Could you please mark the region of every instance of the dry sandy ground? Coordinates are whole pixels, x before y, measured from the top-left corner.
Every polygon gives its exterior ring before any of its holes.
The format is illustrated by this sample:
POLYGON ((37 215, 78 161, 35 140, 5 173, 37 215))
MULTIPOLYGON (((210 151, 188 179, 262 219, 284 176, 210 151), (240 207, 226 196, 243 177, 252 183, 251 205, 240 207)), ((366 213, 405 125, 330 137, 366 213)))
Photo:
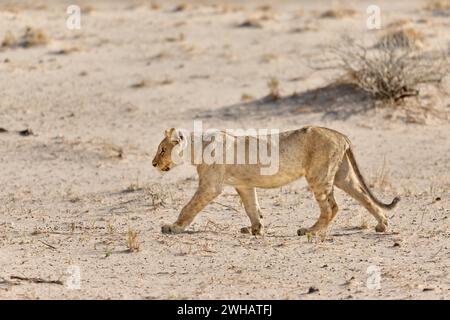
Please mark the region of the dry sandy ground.
MULTIPOLYGON (((371 103, 327 86, 335 74, 329 70, 312 70, 307 62, 321 54, 324 48, 344 34, 359 38, 378 34, 365 28, 367 2, 344 3, 284 1, 261 8, 266 2, 249 1, 239 4, 202 1, 174 9, 178 3, 155 0, 159 7, 143 2, 96 1, 89 5, 82 3, 82 30, 65 29, 66 1, 0 3, 0 41, 8 30, 17 38, 29 27, 42 30, 50 41, 45 45, 27 48, 4 48, 0 50, 0 127, 9 131, 0 134, 0 298, 27 299, 129 298, 150 299, 184 298, 365 299, 448 299, 450 295, 450 186, 449 97, 439 92, 407 101, 402 108, 381 108, 364 110, 371 103), (296 236, 297 228, 314 223, 319 211, 303 180, 283 188, 259 192, 267 233, 262 238, 239 234, 239 229, 249 223, 233 189, 229 189, 199 215, 187 233, 174 236, 160 234, 161 224, 172 222, 197 187, 194 167, 179 167, 163 176, 151 167, 152 158, 165 129, 174 126, 192 129, 194 119, 202 120, 207 128, 277 128, 284 130, 311 124, 328 126, 347 134, 354 143, 359 164, 378 197, 388 202, 397 194, 403 199, 396 210, 390 213, 390 232, 375 234, 373 218, 352 199, 338 191, 339 214, 325 241, 296 236), (267 79, 278 77, 283 98, 275 102, 260 102, 268 93, 267 79), (327 9, 348 7, 355 9, 355 15, 335 18, 318 18, 327 9), (80 268, 81 289, 67 288, 73 266, 80 268), (138 252, 129 252, 127 247, 128 229, 137 233, 138 252), (366 286, 375 267, 380 271, 380 289, 366 286), (238 27, 246 19, 257 19, 256 27, 238 27), (22 136, 16 131, 31 128, 34 135, 22 136), (308 295, 310 286, 319 290, 308 295), (412 105, 423 105, 427 112, 412 105)), ((449 13, 424 11, 425 1, 380 1, 383 25, 402 21, 425 34, 424 46, 449 50, 449 13)))

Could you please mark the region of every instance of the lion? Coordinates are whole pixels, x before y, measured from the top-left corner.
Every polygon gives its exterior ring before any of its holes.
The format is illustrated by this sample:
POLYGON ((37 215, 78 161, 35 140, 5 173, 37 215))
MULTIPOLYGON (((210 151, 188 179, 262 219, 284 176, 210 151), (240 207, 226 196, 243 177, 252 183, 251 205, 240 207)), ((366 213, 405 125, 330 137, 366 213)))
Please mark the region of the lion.
MULTIPOLYGON (((313 126, 308 126, 300 129, 277 133, 276 137, 278 142, 279 166, 276 173, 269 175, 261 174, 261 163, 252 164, 248 163, 238 164, 195 162, 192 147, 187 161, 196 166, 199 178, 198 188, 192 198, 182 209, 176 221, 172 224, 163 225, 161 231, 165 233, 177 234, 182 232, 189 226, 200 211, 223 192, 224 185, 229 185, 235 188, 241 200, 250 221, 250 226, 241 228, 241 232, 256 235, 263 234, 262 214, 258 201, 256 188, 275 188, 283 186, 304 176, 320 208, 320 215, 317 221, 309 228, 301 228, 296 232, 299 236, 307 234, 319 234, 325 232, 337 214, 338 206, 334 197, 334 187, 341 189, 360 203, 377 221, 375 232, 383 232, 387 231, 388 221, 384 211, 393 209, 399 201, 399 197, 394 197, 391 203, 385 204, 375 197, 367 185, 357 165, 351 145, 350 140, 343 134, 328 128, 313 126)), ((172 158, 182 156, 186 151, 186 146, 191 146, 195 138, 194 133, 187 133, 172 127, 165 132, 165 136, 159 145, 155 156, 152 162, 153 166, 162 171, 167 172, 177 165, 172 158)), ((247 145, 251 142, 259 142, 260 137, 246 136, 245 140, 247 145)), ((212 142, 202 141, 202 147, 206 148, 212 142)), ((227 138, 228 133, 220 131, 219 135, 223 138, 227 138)))

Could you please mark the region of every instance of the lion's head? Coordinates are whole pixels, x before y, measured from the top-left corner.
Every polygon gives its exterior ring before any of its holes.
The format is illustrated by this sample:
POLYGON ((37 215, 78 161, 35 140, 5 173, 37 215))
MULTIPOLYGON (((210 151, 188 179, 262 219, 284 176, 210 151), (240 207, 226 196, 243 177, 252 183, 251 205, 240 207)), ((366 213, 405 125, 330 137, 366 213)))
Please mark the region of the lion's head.
POLYGON ((174 129, 176 128, 172 128, 165 131, 165 137, 160 143, 158 147, 157 152, 152 162, 153 166, 162 171, 168 171, 172 168, 181 163, 181 158, 184 147, 186 144, 186 139, 185 134, 180 130, 174 129))

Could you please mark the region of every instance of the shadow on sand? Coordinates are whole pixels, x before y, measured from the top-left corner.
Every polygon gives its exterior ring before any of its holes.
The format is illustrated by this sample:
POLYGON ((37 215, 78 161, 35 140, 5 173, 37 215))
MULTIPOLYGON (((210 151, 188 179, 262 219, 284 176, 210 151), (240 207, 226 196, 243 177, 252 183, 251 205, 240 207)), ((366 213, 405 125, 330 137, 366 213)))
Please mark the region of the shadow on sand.
POLYGON ((255 119, 265 118, 269 116, 286 116, 310 113, 323 113, 323 119, 345 120, 354 115, 363 113, 370 109, 373 105, 368 94, 352 85, 346 84, 332 84, 321 88, 305 91, 305 92, 275 99, 269 96, 248 102, 244 102, 211 110, 200 112, 196 114, 196 118, 217 118, 230 120, 250 118, 255 119))

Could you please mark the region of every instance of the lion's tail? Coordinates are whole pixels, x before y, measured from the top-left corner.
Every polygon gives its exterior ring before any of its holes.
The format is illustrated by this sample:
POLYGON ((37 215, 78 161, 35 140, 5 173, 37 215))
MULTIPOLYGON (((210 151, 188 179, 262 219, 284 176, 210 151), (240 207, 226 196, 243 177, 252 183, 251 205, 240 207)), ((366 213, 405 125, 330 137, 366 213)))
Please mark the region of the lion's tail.
POLYGON ((352 151, 351 146, 349 146, 349 147, 346 151, 346 153, 354 171, 363 189, 367 194, 373 202, 383 209, 390 210, 394 208, 400 200, 400 198, 399 197, 395 197, 390 204, 386 204, 377 199, 372 193, 366 183, 359 169, 352 151))

